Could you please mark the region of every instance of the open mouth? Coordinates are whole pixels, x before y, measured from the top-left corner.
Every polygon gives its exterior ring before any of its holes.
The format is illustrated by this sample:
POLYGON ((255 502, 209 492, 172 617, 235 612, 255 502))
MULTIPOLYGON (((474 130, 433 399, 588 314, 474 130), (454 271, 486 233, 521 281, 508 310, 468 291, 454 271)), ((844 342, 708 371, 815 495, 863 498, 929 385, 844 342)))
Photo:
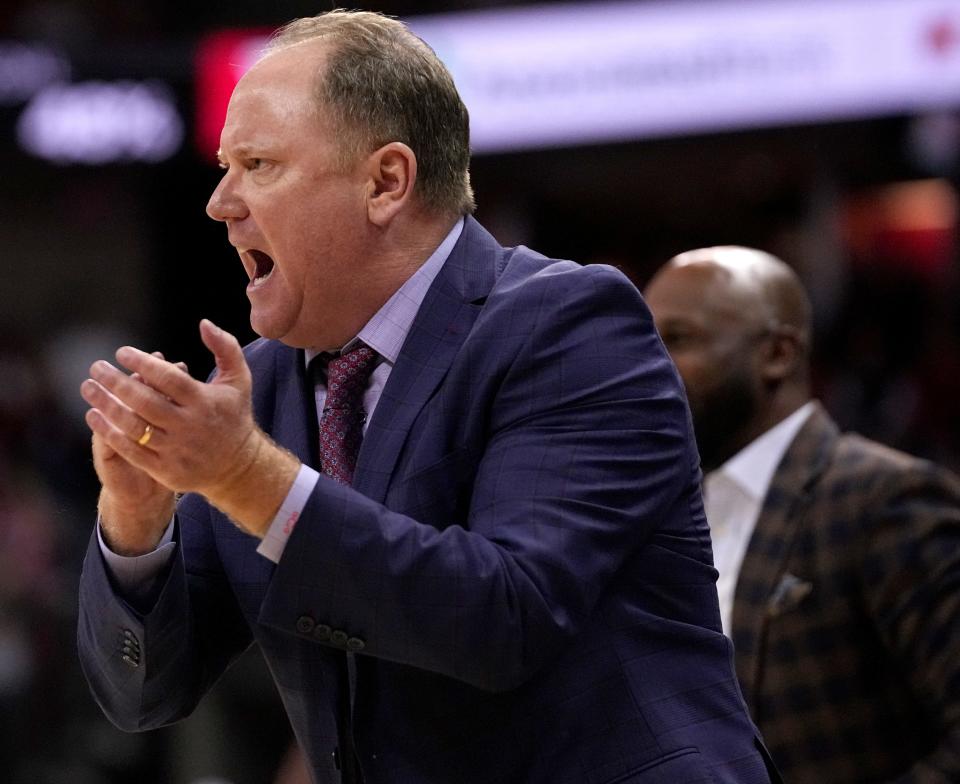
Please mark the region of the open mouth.
POLYGON ((268 279, 272 273, 275 265, 273 259, 267 254, 259 250, 251 249, 248 253, 255 266, 251 280, 251 285, 255 287, 260 285, 268 279))

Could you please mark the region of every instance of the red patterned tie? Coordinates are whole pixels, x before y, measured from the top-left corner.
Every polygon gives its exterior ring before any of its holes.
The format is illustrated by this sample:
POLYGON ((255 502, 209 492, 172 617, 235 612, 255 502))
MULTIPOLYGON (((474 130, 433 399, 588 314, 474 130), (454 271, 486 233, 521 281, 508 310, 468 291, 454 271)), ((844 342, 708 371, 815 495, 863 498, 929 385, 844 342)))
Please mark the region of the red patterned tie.
POLYGON ((366 416, 362 406, 364 392, 379 355, 367 346, 361 345, 329 361, 327 368, 327 395, 319 425, 319 455, 322 467, 322 473, 341 483, 348 485, 352 484, 354 470, 362 439, 363 426, 366 416))

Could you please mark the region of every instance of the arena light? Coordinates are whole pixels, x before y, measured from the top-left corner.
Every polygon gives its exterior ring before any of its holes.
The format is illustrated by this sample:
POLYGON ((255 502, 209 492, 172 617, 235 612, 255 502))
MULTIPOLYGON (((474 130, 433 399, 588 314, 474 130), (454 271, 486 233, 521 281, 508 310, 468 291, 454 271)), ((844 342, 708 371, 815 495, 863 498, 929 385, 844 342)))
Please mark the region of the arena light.
POLYGON ((181 146, 184 134, 184 123, 176 107, 172 92, 165 84, 155 81, 141 82, 124 80, 115 82, 93 81, 49 86, 34 96, 19 118, 17 128, 18 141, 24 150, 38 157, 60 164, 100 164, 137 162, 156 163, 170 158, 181 146))

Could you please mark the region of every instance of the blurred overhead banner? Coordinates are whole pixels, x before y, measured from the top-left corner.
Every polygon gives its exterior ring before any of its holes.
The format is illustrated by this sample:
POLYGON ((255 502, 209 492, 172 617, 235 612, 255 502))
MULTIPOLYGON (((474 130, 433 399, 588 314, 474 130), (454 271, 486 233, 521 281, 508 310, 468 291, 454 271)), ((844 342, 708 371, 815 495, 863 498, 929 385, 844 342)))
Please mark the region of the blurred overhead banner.
MULTIPOLYGON (((709 3, 685 2, 628 2, 550 5, 407 18, 410 27, 434 48, 451 71, 470 112, 473 149, 477 154, 493 152, 914 113, 960 106, 960 2, 956 0, 718 0, 709 3)), ((229 91, 266 41, 262 34, 219 33, 200 46, 198 142, 205 155, 214 153, 229 91)))

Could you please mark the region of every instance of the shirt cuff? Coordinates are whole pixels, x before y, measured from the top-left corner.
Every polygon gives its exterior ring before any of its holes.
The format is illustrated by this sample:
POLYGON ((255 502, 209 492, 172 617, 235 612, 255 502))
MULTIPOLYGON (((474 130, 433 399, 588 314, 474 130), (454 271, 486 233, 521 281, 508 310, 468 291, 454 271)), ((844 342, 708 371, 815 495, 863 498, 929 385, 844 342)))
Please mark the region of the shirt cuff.
POLYGON ((257 549, 258 553, 275 563, 279 562, 288 540, 319 478, 319 472, 302 463, 291 488, 257 549))
POLYGON ((176 546, 173 540, 175 518, 171 518, 170 522, 155 550, 139 556, 125 556, 119 555, 110 550, 103 538, 99 517, 97 523, 97 536, 102 555, 118 587, 124 592, 132 594, 138 593, 144 586, 160 575, 172 556, 176 546))

